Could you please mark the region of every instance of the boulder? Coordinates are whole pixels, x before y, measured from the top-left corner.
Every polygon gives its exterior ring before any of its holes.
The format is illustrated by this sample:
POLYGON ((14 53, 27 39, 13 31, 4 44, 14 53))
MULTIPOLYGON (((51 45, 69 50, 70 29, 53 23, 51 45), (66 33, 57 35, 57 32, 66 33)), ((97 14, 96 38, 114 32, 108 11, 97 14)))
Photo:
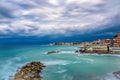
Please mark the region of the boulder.
POLYGON ((116 78, 120 79, 120 71, 116 71, 118 72, 113 72, 113 74, 116 78))
POLYGON ((41 76, 39 74, 41 71, 41 69, 42 71, 45 66, 41 63, 39 62, 32 62, 30 63, 29 63, 24 66, 15 74, 14 79, 15 80, 41 80, 41 76))

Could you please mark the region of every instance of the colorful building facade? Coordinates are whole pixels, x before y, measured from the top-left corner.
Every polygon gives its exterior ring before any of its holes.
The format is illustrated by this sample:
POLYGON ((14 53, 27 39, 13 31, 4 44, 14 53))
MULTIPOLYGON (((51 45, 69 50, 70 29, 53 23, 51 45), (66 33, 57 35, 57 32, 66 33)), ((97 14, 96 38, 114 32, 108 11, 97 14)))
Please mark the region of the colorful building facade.
POLYGON ((115 38, 113 39, 114 45, 112 46, 116 47, 120 47, 120 34, 119 32, 116 36, 115 34, 115 38))
POLYGON ((86 46, 87 45, 84 46, 85 50, 85 52, 92 53, 103 53, 101 54, 106 53, 120 53, 120 33, 117 34, 117 36, 116 34, 114 39, 110 39, 98 40, 91 42, 91 44, 90 44, 86 46))

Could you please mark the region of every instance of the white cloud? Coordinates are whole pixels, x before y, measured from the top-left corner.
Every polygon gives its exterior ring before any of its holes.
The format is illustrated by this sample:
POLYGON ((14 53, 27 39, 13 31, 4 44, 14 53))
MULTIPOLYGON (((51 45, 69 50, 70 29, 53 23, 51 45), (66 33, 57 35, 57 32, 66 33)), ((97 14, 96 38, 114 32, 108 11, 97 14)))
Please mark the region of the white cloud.
POLYGON ((59 1, 57 0, 48 0, 49 3, 53 5, 59 5, 59 1))
POLYGON ((7 30, 9 29, 9 26, 4 24, 1 24, 0 27, 0 34, 9 34, 7 30))
POLYGON ((66 3, 69 4, 76 3, 81 5, 86 4, 88 4, 83 6, 93 5, 96 5, 104 2, 104 0, 66 0, 66 3))
MULTIPOLYGON (((20 35, 30 36, 31 35, 37 36, 52 35, 58 35, 56 34, 66 35, 68 36, 73 34, 83 34, 87 32, 90 32, 99 30, 110 27, 108 26, 103 26, 109 24, 110 24, 115 21, 113 21, 113 20, 116 15, 119 15, 120 11, 117 9, 120 7, 118 4, 119 1, 117 0, 114 1, 114 3, 113 5, 111 0, 104 1, 106 0, 45 0, 39 0, 41 1, 35 0, 11 0, 13 1, 6 0, 2 0, 0 4, 2 4, 2 7, 4 7, 10 10, 10 12, 8 13, 12 14, 13 18, 8 19, 2 17, 0 21, 1 22, 0 25, 0 34, 5 33, 7 33, 7 29, 8 30, 13 33, 17 33, 20 35), (4 20, 5 20, 9 22, 10 23, 5 23, 1 21, 4 20), (5 5, 8 4, 10 5, 5 5)), ((0 15, 2 14, 1 12, 0 15)))
POLYGON ((39 7, 41 8, 36 8, 24 11, 23 10, 23 15, 27 15, 32 14, 36 16, 43 17, 45 17, 42 19, 55 20, 60 17, 61 17, 64 10, 58 7, 59 8, 55 8, 43 7, 39 7))

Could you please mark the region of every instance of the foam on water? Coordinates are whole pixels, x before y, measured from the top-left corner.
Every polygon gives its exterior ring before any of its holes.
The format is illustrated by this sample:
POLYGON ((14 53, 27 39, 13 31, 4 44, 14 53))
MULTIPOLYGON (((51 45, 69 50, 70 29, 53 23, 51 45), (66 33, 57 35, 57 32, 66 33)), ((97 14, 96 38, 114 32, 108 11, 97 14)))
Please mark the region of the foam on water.
POLYGON ((84 55, 89 56, 89 55, 96 56, 116 56, 120 57, 120 55, 118 54, 96 54, 98 53, 91 54, 87 53, 85 54, 79 54, 79 56, 86 56, 84 55))
POLYGON ((69 61, 63 60, 56 60, 52 61, 42 61, 43 64, 48 65, 66 65, 70 63, 69 61))
POLYGON ((105 77, 100 80, 120 80, 120 79, 116 78, 112 73, 108 73, 106 77, 105 77))
POLYGON ((62 80, 73 80, 73 77, 66 74, 62 77, 62 80))
POLYGON ((74 54, 76 52, 74 51, 62 51, 59 53, 66 54, 74 54))
POLYGON ((56 72, 57 73, 61 73, 59 74, 64 73, 68 70, 65 69, 63 69, 56 72))
POLYGON ((0 80, 2 79, 7 80, 8 80, 9 76, 13 76, 15 74, 16 70, 15 68, 18 68, 18 66, 22 65, 15 62, 18 61, 22 60, 20 59, 22 58, 16 57, 11 59, 10 59, 4 62, 3 66, 2 64, 2 69, 0 71, 1 72, 0 75, 1 75, 0 80), (6 71, 7 71, 7 72, 6 73, 6 71))
POLYGON ((88 63, 93 64, 94 62, 94 60, 89 58, 82 58, 78 56, 76 58, 77 61, 80 61, 80 63, 84 62, 82 63, 88 63))
POLYGON ((94 60, 92 59, 86 58, 82 58, 80 59, 86 62, 86 63, 90 63, 93 64, 94 60))
POLYGON ((73 64, 82 63, 86 63, 93 64, 94 60, 85 58, 81 58, 81 59, 73 61, 68 60, 70 61, 66 60, 54 60, 42 61, 42 63, 48 66, 49 65, 53 65, 51 66, 56 65, 64 65, 73 64))

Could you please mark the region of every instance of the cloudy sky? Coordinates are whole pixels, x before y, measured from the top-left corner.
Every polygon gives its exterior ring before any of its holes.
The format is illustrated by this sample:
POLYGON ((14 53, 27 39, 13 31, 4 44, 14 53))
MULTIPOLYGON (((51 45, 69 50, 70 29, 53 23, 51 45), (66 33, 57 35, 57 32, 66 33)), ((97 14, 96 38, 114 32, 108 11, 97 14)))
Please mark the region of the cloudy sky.
POLYGON ((120 32, 120 0, 0 0, 0 44, 9 43, 44 43, 64 41, 88 41, 97 39, 112 38, 116 33, 120 32))

